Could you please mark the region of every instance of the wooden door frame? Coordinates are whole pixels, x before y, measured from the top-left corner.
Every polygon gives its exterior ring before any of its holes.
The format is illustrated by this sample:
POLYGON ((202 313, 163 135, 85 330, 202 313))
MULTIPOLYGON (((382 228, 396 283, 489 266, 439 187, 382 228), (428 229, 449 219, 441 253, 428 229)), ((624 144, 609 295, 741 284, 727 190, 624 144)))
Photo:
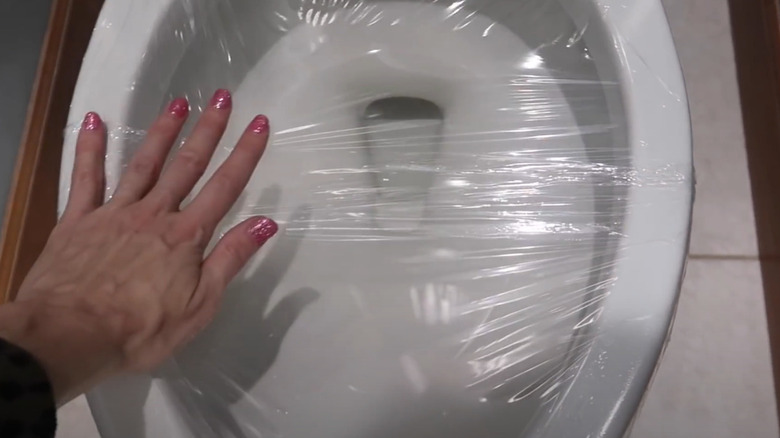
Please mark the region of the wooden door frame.
POLYGON ((59 191, 60 162, 67 118, 81 63, 104 0, 54 0, 44 41, 23 135, 19 150, 0 237, 0 303, 12 300, 22 281, 43 248, 57 220, 57 199, 59 191))
MULTIPOLYGON (((775 394, 780 396, 780 18, 780 0, 729 0, 730 13, 746 145, 760 260, 774 374, 775 394)), ((777 404, 780 415, 780 397, 777 404)))

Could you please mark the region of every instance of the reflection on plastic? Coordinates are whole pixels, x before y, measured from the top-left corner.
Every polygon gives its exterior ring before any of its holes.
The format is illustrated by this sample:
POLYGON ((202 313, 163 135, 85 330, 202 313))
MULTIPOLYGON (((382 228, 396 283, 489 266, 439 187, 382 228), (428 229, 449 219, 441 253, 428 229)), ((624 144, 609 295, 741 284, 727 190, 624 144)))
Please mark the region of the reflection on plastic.
MULTIPOLYGON (((226 301, 214 325, 160 373, 191 437, 401 437, 494 438, 522 436, 554 408, 597 335, 602 306, 612 287, 632 188, 653 186, 674 191, 689 185, 689 169, 667 162, 648 169, 633 166, 619 83, 596 66, 599 60, 586 43, 588 28, 576 25, 557 1, 464 0, 402 2, 350 0, 176 0, 150 47, 138 80, 131 85, 135 97, 125 127, 110 126, 108 159, 125 163, 142 140, 153 113, 169 98, 186 95, 194 108, 190 126, 214 88, 228 86, 234 90, 234 117, 209 172, 227 156, 244 123, 257 113, 270 114, 275 131, 266 157, 222 229, 255 214, 272 216, 285 226, 280 236, 226 292, 226 301)), ((109 175, 109 196, 120 175, 109 175)))

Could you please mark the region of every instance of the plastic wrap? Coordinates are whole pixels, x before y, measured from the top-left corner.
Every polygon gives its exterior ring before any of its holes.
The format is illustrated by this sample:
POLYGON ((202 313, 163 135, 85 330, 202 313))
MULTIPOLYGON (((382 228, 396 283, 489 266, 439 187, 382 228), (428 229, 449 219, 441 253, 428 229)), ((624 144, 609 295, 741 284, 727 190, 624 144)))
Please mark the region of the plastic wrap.
POLYGON ((382 438, 571 437, 622 436, 649 378, 671 319, 686 252, 693 181, 685 95, 665 21, 658 1, 492 0, 386 1, 350 0, 107 0, 79 80, 63 161, 63 188, 67 188, 77 122, 85 110, 99 110, 109 125, 108 196, 155 115, 174 97, 187 96, 192 106, 189 129, 216 87, 230 88, 234 95, 233 118, 207 175, 228 155, 246 123, 258 112, 269 115, 274 131, 266 156, 219 233, 251 215, 270 215, 284 226, 280 234, 231 285, 215 324, 154 376, 130 376, 110 382, 89 396, 92 408, 104 437, 185 437, 382 438))

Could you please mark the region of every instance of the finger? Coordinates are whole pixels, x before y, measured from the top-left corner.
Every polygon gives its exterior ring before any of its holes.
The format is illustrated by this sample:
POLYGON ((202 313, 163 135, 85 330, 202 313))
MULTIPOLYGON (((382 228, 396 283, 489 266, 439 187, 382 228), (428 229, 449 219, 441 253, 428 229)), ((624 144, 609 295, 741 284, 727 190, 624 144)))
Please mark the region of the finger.
POLYGON ((177 346, 190 341, 212 321, 218 310, 225 288, 260 248, 278 232, 278 225, 271 219, 264 217, 255 217, 247 220, 234 227, 224 236, 203 263, 200 281, 196 290, 185 310, 185 317, 183 321, 172 326, 166 337, 166 343, 177 346))
POLYGON ((167 170, 162 175, 157 185, 153 188, 148 197, 154 201, 163 203, 168 209, 176 209, 193 188, 205 171, 210 161, 214 151, 226 128, 232 107, 232 99, 230 93, 226 90, 218 90, 211 99, 209 107, 202 115, 191 135, 177 154, 167 170))
POLYGON ((106 133, 105 126, 98 114, 90 112, 85 117, 82 123, 76 147, 74 166, 71 181, 70 195, 63 219, 78 218, 98 208, 103 202, 105 186, 105 173, 104 168, 106 145, 106 133))
POLYGON ((271 219, 264 217, 254 217, 243 222, 231 229, 218 243, 203 263, 199 285, 189 302, 188 308, 196 309, 196 313, 203 314, 208 319, 215 313, 225 288, 260 248, 278 232, 278 225, 271 219))
POLYGON ((205 284, 221 292, 240 271, 255 253, 270 239, 278 232, 278 225, 272 219, 260 216, 249 219, 232 228, 218 243, 203 263, 201 276, 205 284))
POLYGON ((114 204, 125 205, 139 200, 148 193, 157 181, 168 155, 186 120, 189 113, 189 102, 184 98, 178 98, 171 102, 166 112, 159 116, 151 128, 144 142, 132 159, 121 179, 118 187, 111 201, 114 204))
POLYGON ((231 229, 220 241, 203 263, 200 279, 195 292, 182 310, 180 317, 171 319, 164 329, 159 339, 164 348, 178 348, 190 342, 212 322, 219 309, 225 289, 230 282, 262 246, 278 232, 278 225, 271 219, 264 217, 256 217, 247 220, 231 229))
POLYGON ((185 216, 195 218, 209 230, 213 230, 219 222, 230 209, 242 192, 249 180, 264 152, 268 141, 269 133, 269 122, 266 116, 258 115, 249 125, 228 158, 224 162, 192 202, 184 211, 185 216))
MULTIPOLYGON (((217 313, 225 289, 229 283, 240 271, 257 251, 278 232, 278 225, 271 219, 264 217, 253 217, 239 224, 226 233, 203 263, 200 280, 195 292, 179 317, 169 319, 154 343, 144 348, 146 357, 157 358, 170 354, 171 349, 176 349, 193 340, 195 336, 209 325, 217 313)), ((156 365, 155 360, 150 360, 147 364, 156 365)), ((139 369, 148 369, 148 366, 141 365, 139 369)))

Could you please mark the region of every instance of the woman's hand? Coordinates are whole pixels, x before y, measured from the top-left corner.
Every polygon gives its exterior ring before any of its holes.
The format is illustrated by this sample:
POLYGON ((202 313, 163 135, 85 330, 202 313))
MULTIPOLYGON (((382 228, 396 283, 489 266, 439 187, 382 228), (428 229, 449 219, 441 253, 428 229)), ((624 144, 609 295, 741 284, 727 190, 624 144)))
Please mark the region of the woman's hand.
POLYGON ((156 122, 131 162, 111 200, 104 205, 104 158, 106 151, 106 128, 97 114, 91 113, 85 117, 78 141, 70 195, 67 207, 40 257, 19 290, 17 302, 0 308, 0 336, 37 356, 50 376, 59 404, 83 392, 102 379, 125 371, 150 371, 203 329, 215 316, 224 289, 258 249, 277 232, 277 225, 270 219, 255 216, 230 230, 204 260, 204 251, 217 226, 243 190, 262 155, 269 137, 268 119, 261 115, 253 120, 227 160, 188 206, 180 211, 180 205, 204 173, 227 124, 231 109, 231 96, 222 89, 216 93, 187 141, 162 175, 160 171, 188 115, 188 101, 178 98, 156 122))

